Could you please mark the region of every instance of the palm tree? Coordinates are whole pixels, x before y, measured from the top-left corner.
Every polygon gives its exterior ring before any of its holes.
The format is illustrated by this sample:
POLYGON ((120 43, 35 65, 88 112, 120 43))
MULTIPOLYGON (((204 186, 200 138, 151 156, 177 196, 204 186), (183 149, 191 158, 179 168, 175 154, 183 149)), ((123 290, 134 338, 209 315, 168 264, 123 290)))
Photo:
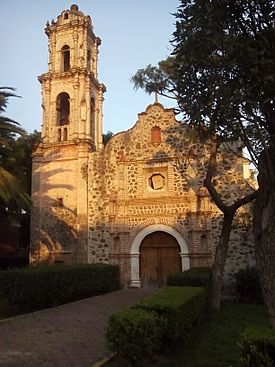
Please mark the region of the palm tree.
MULTIPOLYGON (((18 180, 13 174, 9 172, 5 166, 4 158, 0 151, 0 203, 5 206, 13 202, 17 207, 25 207, 29 205, 30 201, 29 197, 26 192, 22 189, 18 180)), ((6 149, 9 145, 8 137, 11 134, 16 134, 25 135, 25 130, 20 127, 19 123, 15 121, 4 115, 7 107, 9 97, 19 97, 14 93, 14 89, 9 87, 0 87, 0 147, 6 149)))
POLYGON ((21 135, 25 134, 25 130, 20 127, 18 122, 15 121, 4 115, 3 114, 7 108, 8 100, 11 97, 20 97, 13 93, 14 89, 15 88, 5 87, 0 87, 0 130, 7 130, 11 132, 21 134, 21 135))

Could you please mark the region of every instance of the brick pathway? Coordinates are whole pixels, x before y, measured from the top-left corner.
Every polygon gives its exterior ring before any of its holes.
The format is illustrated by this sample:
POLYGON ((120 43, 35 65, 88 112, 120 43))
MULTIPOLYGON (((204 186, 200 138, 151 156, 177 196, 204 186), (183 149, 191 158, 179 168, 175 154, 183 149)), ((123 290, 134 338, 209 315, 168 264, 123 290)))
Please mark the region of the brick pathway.
POLYGON ((83 300, 58 307, 41 311, 5 321, 0 322, 0 366, 11 367, 38 367, 42 366, 51 367, 90 367, 97 361, 106 356, 107 352, 105 345, 104 333, 108 318, 114 312, 126 308, 142 298, 154 292, 154 289, 128 289, 126 290, 121 290, 100 296, 83 300))

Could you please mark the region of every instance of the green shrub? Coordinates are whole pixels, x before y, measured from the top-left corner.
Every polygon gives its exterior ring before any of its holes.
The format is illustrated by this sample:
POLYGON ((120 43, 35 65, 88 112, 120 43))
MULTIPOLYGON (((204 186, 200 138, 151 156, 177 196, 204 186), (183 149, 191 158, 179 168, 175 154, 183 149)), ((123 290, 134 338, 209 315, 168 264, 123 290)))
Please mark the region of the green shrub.
POLYGON ((163 289, 159 292, 141 301, 134 306, 133 307, 151 312, 157 313, 162 321, 162 326, 163 330, 162 341, 163 347, 171 348, 177 341, 186 341, 189 337, 193 325, 201 316, 204 311, 206 303, 206 291, 204 288, 194 287, 168 287, 163 289))
POLYGON ((263 303, 263 300, 258 272, 255 267, 251 267, 253 268, 248 268, 240 270, 235 274, 235 282, 236 280, 235 286, 236 294, 238 301, 242 302, 251 303, 263 303))
POLYGON ((13 269, 10 269, 6 270, 1 270, 0 273, 0 297, 7 298, 8 295, 13 286, 14 286, 15 280, 18 276, 18 270, 13 269))
POLYGON ((242 334, 242 338, 239 344, 241 350, 242 356, 240 363, 240 367, 275 367, 275 330, 265 327, 258 328, 249 328, 242 334))
POLYGON ((120 362, 120 365, 133 366, 135 365, 142 366, 145 359, 153 356, 158 350, 160 345, 161 331, 159 318, 155 313, 146 311, 141 309, 136 309, 130 308, 130 309, 113 314, 108 321, 107 333, 106 334, 108 345, 111 351, 115 353, 120 362))
POLYGON ((186 271, 173 274, 167 278, 167 285, 170 286, 182 286, 199 287, 203 287, 208 286, 211 272, 211 269, 206 267, 200 267, 196 268, 192 268, 186 271))
POLYGON ((128 366, 141 366, 147 357, 153 357, 156 352, 164 352, 173 347, 179 342, 184 341, 189 337, 192 326, 200 317, 205 308, 206 298, 206 292, 205 288, 191 287, 168 287, 144 299, 125 311, 113 314, 109 320, 107 330, 107 339, 111 350, 115 352, 120 361, 120 365, 124 364, 128 366))
POLYGON ((10 304, 20 305, 20 309, 31 310, 50 307, 77 300, 83 298, 97 295, 115 290, 119 288, 119 270, 117 266, 100 264, 95 264, 91 265, 47 266, 4 271, 0 273, 0 286, 2 290, 0 293, 4 292, 10 304))

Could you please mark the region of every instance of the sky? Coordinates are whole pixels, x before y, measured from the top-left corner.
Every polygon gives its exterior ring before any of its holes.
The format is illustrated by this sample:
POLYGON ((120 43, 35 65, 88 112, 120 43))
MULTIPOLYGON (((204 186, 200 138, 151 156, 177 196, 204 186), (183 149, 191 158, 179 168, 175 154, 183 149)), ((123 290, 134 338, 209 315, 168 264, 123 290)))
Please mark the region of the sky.
MULTIPOLYGON (((175 17, 173 16, 179 4, 179 0, 79 0, 75 2, 83 13, 91 16, 95 34, 101 38, 102 43, 99 49, 98 80, 107 87, 103 109, 103 132, 111 131, 115 133, 131 128, 137 120, 137 114, 145 111, 147 105, 154 102, 154 95, 148 96, 141 90, 135 91, 130 80, 137 70, 150 64, 155 65, 161 60, 167 57, 172 50, 170 42, 175 26, 175 17)), ((16 93, 22 97, 10 99, 6 113, 11 118, 19 122, 23 128, 30 132, 34 130, 41 131, 42 112, 41 105, 41 87, 36 77, 47 72, 48 54, 48 42, 44 29, 47 21, 56 20, 58 15, 64 10, 69 9, 74 1, 60 0, 1 0, 1 19, 0 23, 1 41, 0 74, 0 86, 7 86, 16 88, 16 93)), ((169 108, 175 106, 170 99, 158 99, 165 107, 169 108)))

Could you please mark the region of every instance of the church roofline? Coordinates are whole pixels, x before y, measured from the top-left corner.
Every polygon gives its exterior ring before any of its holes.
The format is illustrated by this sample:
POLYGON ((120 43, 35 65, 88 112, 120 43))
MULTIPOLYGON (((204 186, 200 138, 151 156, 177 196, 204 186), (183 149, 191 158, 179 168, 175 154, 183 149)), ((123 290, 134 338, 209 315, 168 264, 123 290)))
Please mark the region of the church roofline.
POLYGON ((140 121, 139 117, 145 116, 149 114, 152 107, 156 106, 160 107, 163 111, 167 113, 172 112, 174 116, 174 120, 176 124, 177 123, 183 126, 182 122, 178 121, 176 118, 174 110, 176 109, 172 108, 165 108, 162 104, 158 102, 153 102, 155 103, 150 104, 146 107, 145 111, 141 112, 137 114, 138 118, 132 127, 128 128, 130 129, 120 131, 113 135, 108 141, 104 147, 104 149, 106 149, 111 141, 119 135, 124 134, 131 133, 132 129, 133 131, 137 125, 140 121))
POLYGON ((150 104, 146 107, 145 111, 138 113, 138 116, 141 115, 149 113, 149 112, 152 108, 152 107, 156 106, 160 107, 163 111, 167 112, 170 111, 174 112, 174 108, 165 108, 162 104, 158 102, 153 102, 155 103, 150 104))

